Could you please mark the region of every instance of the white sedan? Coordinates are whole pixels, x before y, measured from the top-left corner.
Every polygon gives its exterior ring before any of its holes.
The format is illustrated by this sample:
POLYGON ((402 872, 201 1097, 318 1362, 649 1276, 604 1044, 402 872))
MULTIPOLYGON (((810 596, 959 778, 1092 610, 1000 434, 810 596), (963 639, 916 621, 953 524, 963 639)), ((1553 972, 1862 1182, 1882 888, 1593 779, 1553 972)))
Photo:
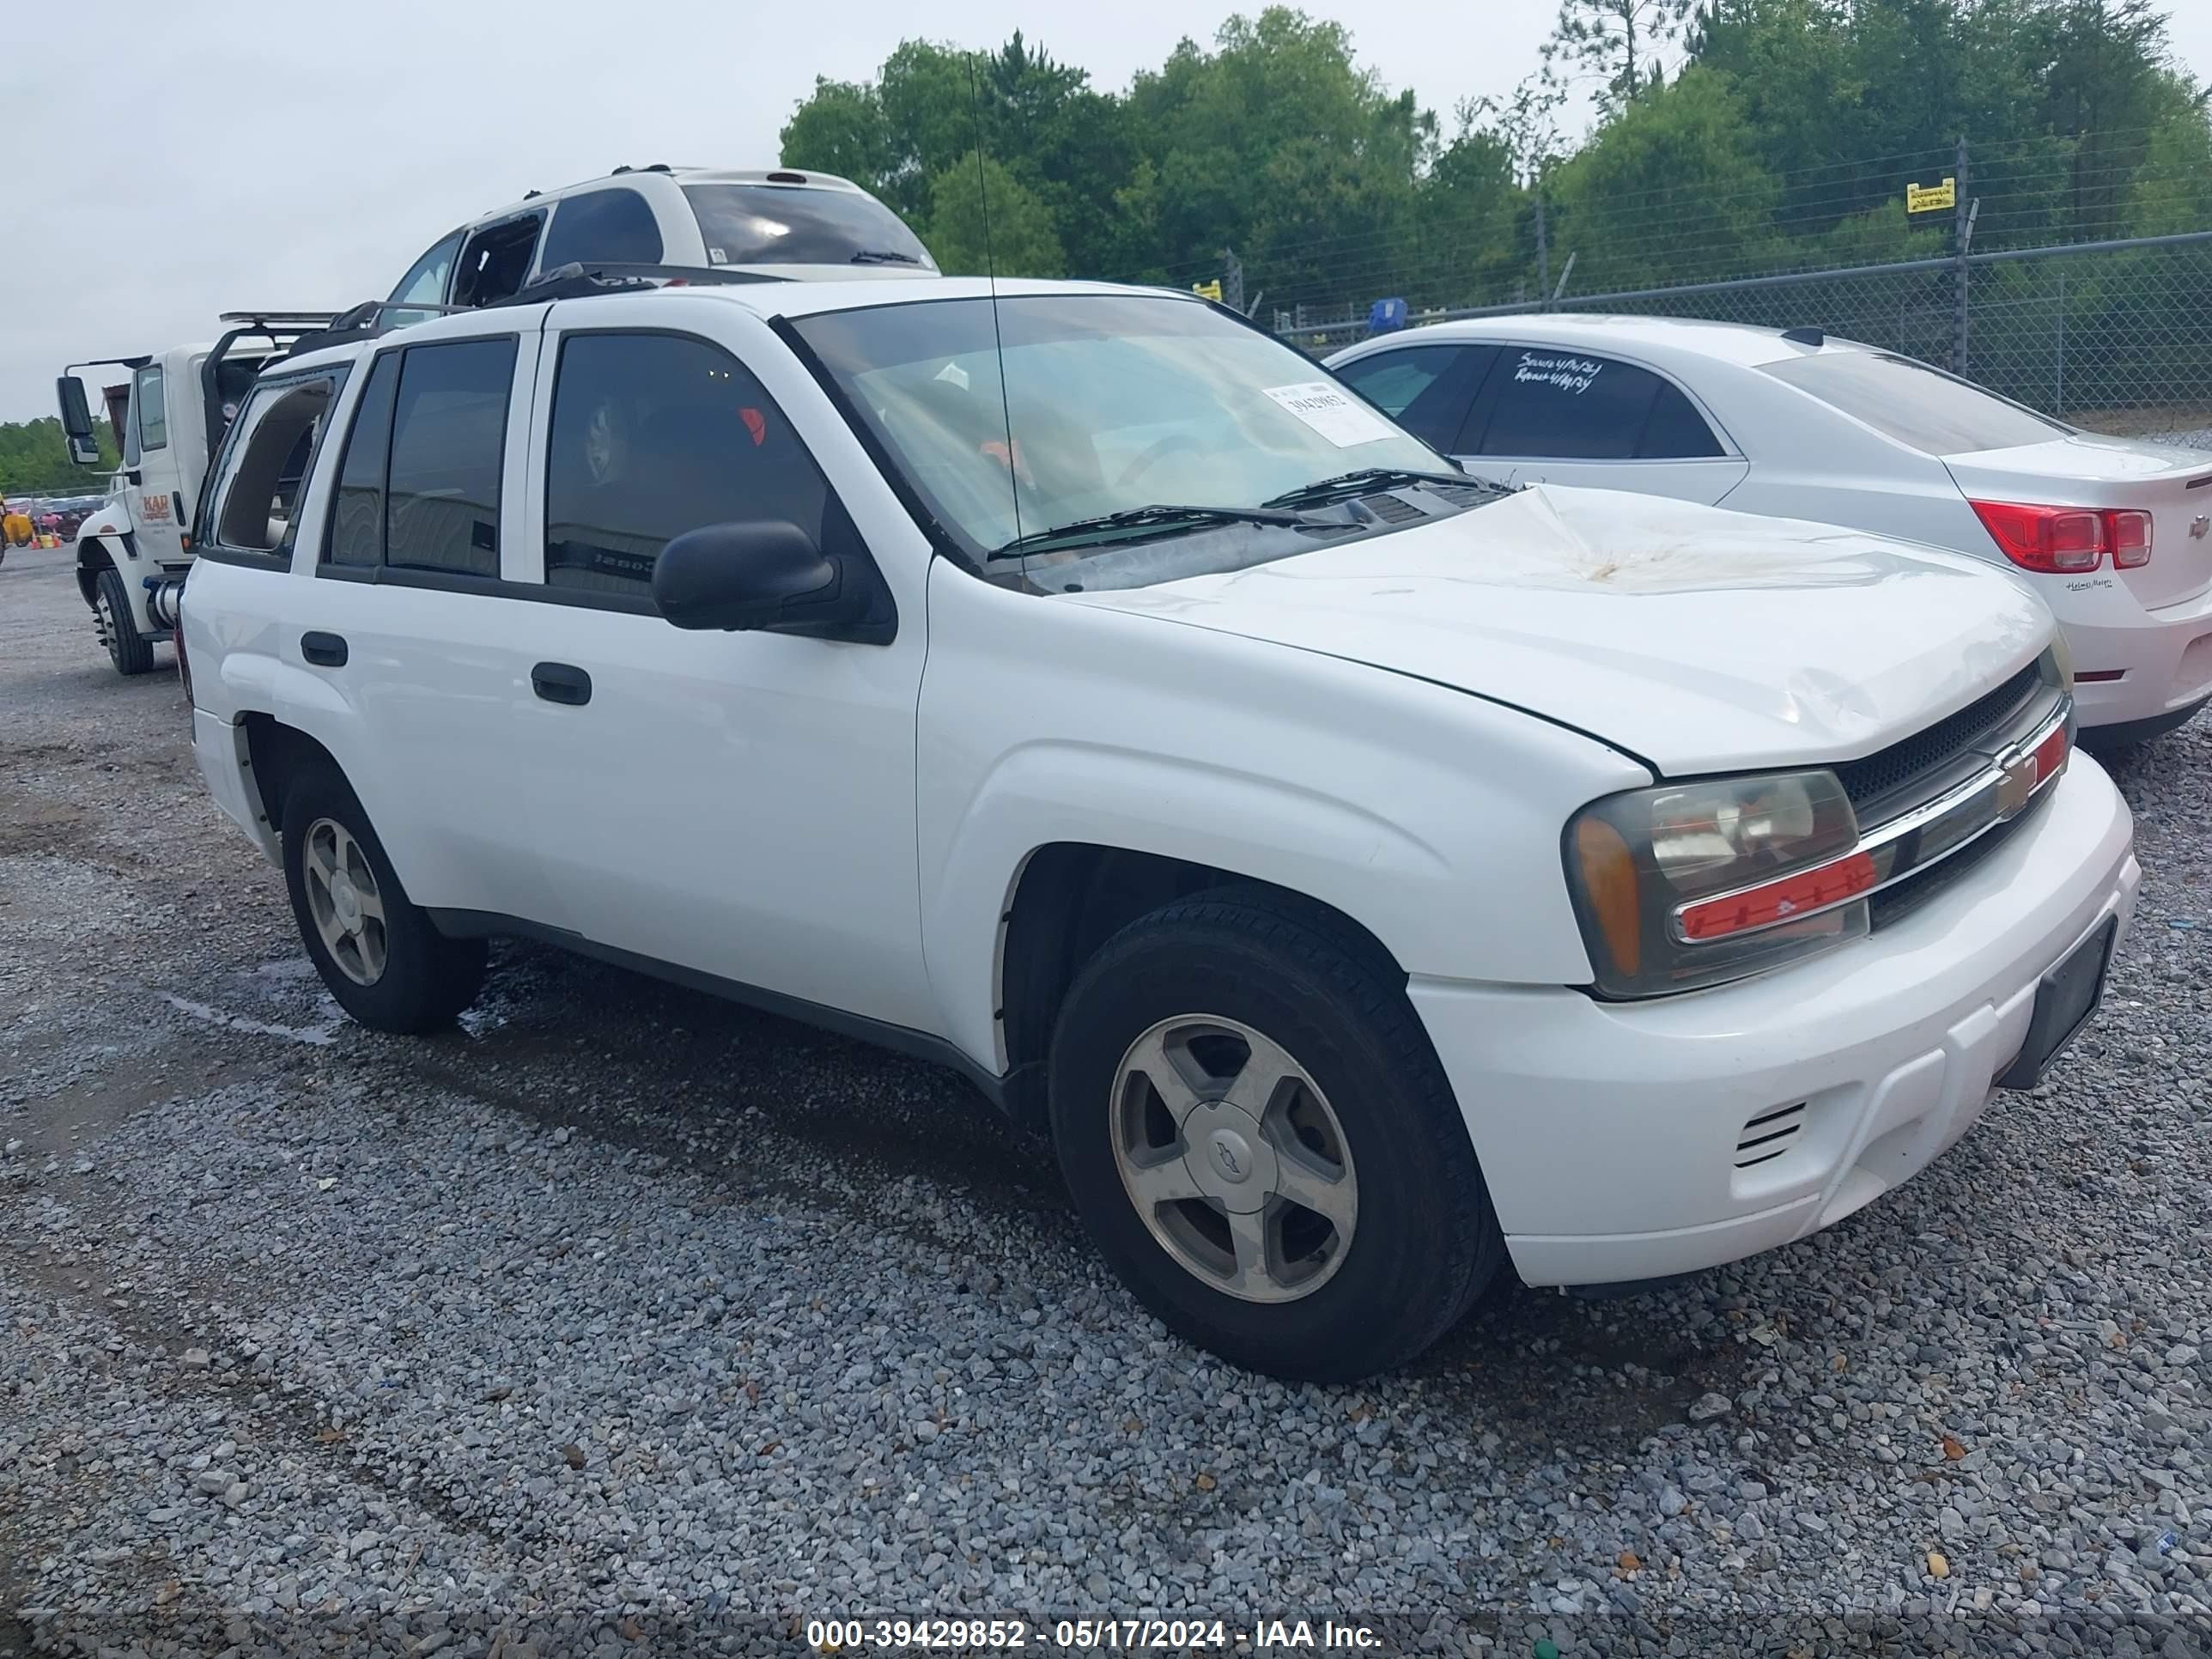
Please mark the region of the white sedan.
POLYGON ((2010 568, 2046 601, 2062 625, 2075 665, 2079 718, 2115 740, 2146 738, 2185 723, 2212 694, 2212 454, 2084 433, 1926 363, 1807 329, 1775 330, 1679 319, 1544 313, 1444 324, 1361 343, 1328 358, 1328 368, 1402 424, 1476 473, 1507 480, 1618 489, 1882 532, 1957 550, 2010 568))

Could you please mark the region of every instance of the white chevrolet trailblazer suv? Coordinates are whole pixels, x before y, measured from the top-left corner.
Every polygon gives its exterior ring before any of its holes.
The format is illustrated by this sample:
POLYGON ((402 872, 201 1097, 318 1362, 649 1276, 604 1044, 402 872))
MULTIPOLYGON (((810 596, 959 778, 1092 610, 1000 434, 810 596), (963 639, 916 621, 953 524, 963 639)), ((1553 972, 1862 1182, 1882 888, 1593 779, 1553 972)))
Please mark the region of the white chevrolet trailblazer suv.
POLYGON ((1536 1286, 1617 1285, 1718 1264, 1813 1234, 1911 1176, 1967 1132, 1996 1089, 2031 1085, 2094 1007, 2138 883, 2128 811, 2095 762, 2073 753, 2069 672, 2041 603, 1976 563, 1854 532, 1610 492, 1475 485, 1284 344, 1194 297, 1090 284, 927 280, 649 289, 464 313, 292 359, 262 377, 227 441, 182 612, 198 762, 217 800, 285 874, 306 947, 337 1001, 368 1026, 412 1032, 449 1020, 477 994, 492 935, 544 939, 945 1061, 1052 1141, 1098 1249, 1168 1325, 1241 1364, 1291 1376, 1347 1377, 1401 1363, 1446 1330, 1505 1263, 1536 1286), (303 432, 314 459, 283 544, 270 545, 271 490, 303 432))

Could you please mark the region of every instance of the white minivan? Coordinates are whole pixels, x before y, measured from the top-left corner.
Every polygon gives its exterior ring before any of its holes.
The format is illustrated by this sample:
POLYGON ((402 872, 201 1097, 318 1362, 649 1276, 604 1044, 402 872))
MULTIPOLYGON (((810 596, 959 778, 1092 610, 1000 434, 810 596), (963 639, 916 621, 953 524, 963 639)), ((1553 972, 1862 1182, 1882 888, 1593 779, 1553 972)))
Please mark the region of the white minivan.
POLYGON ((940 1060, 1053 1142, 1078 1208, 1106 1259, 1162 1321, 1244 1365, 1320 1379, 1395 1366, 1435 1340, 1506 1266, 1537 1286, 1602 1285, 1680 1273, 1808 1237, 1907 1179, 1970 1131, 1996 1089, 2032 1086, 2094 1010, 2139 881, 2128 811, 2095 761, 2073 754, 2070 676, 2043 605, 1974 562, 1844 530, 1595 491, 1478 485, 1261 331, 1193 297, 1096 284, 934 279, 654 289, 465 313, 301 356, 262 376, 223 456, 183 615, 198 761, 215 798, 285 875, 305 948, 342 1007, 371 1027, 414 1032, 451 1020, 478 992, 492 936, 542 939, 940 1060), (314 458, 286 540, 271 535, 269 490, 303 438, 314 458))

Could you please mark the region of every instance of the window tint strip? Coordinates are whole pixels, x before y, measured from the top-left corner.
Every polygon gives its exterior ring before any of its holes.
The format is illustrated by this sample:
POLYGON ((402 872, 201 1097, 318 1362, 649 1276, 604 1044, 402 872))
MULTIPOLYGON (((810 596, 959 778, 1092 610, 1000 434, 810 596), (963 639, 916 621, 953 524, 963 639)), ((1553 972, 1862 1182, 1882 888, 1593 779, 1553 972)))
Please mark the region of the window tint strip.
POLYGON ((376 356, 369 379, 355 410, 328 514, 319 564, 326 566, 374 568, 383 559, 383 507, 390 434, 401 352, 387 351, 376 356))

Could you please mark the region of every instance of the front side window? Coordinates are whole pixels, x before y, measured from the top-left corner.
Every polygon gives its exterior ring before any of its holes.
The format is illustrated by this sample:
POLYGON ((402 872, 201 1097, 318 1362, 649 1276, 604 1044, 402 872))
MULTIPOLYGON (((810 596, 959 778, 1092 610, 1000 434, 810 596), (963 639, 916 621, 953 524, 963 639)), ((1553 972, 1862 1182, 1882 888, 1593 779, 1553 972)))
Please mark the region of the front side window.
POLYGON ((1439 344, 1389 350, 1355 361, 1338 370, 1339 376, 1407 429, 1443 453, 1455 450, 1470 404, 1498 349, 1495 346, 1439 344))
POLYGON ((541 210, 478 230, 468 240, 460 253, 453 284, 453 305, 463 308, 488 305, 509 297, 520 290, 529 276, 545 216, 541 210))
POLYGON ((763 520, 793 522, 823 543, 827 485, 806 449, 751 374, 717 346, 683 336, 614 333, 572 335, 562 343, 547 453, 545 579, 549 585, 647 597, 659 552, 673 538, 712 524, 763 520))
POLYGON ((662 240, 652 207, 637 190, 617 185, 563 198, 556 205, 539 263, 541 270, 550 270, 571 262, 659 263, 663 254, 662 240))
POLYGON ((855 191, 766 185, 700 183, 684 185, 683 191, 698 222, 709 264, 844 264, 875 263, 933 270, 937 268, 924 246, 896 214, 870 196, 855 191))
POLYGON ((342 376, 327 374, 256 386, 237 419, 237 434, 228 447, 229 463, 216 507, 216 543, 230 549, 259 551, 289 550, 294 545, 299 498, 342 376))
MULTIPOLYGON (((1441 474, 1449 465, 1287 345, 1206 306, 1164 295, 1045 294, 974 300, 939 300, 817 313, 793 324, 923 506, 985 569, 1035 570, 1036 557, 1073 556, 1099 567, 1083 579, 1093 585, 1125 584, 1266 562, 1384 527, 1338 502, 1306 509, 1310 486, 1373 469, 1441 474), (1164 505, 1217 514, 1107 524, 1102 520, 1164 505), (1300 497, 1295 510, 1273 502, 1284 495, 1300 497)), ((1437 497, 1433 512, 1446 514, 1468 503, 1437 497)))
POLYGON ((506 426, 516 351, 515 341, 510 338, 416 346, 404 352, 397 387, 386 489, 385 559, 387 566, 495 578, 499 574, 499 514, 506 426))
POLYGON ((1762 371, 1814 397, 1893 439, 1930 455, 1951 456, 2042 443, 2075 429, 1930 365, 1897 355, 1866 350, 1830 350, 1760 365, 1762 371))
POLYGON ((167 443, 163 368, 158 364, 145 367, 137 372, 135 388, 137 446, 142 454, 165 448, 167 443))

